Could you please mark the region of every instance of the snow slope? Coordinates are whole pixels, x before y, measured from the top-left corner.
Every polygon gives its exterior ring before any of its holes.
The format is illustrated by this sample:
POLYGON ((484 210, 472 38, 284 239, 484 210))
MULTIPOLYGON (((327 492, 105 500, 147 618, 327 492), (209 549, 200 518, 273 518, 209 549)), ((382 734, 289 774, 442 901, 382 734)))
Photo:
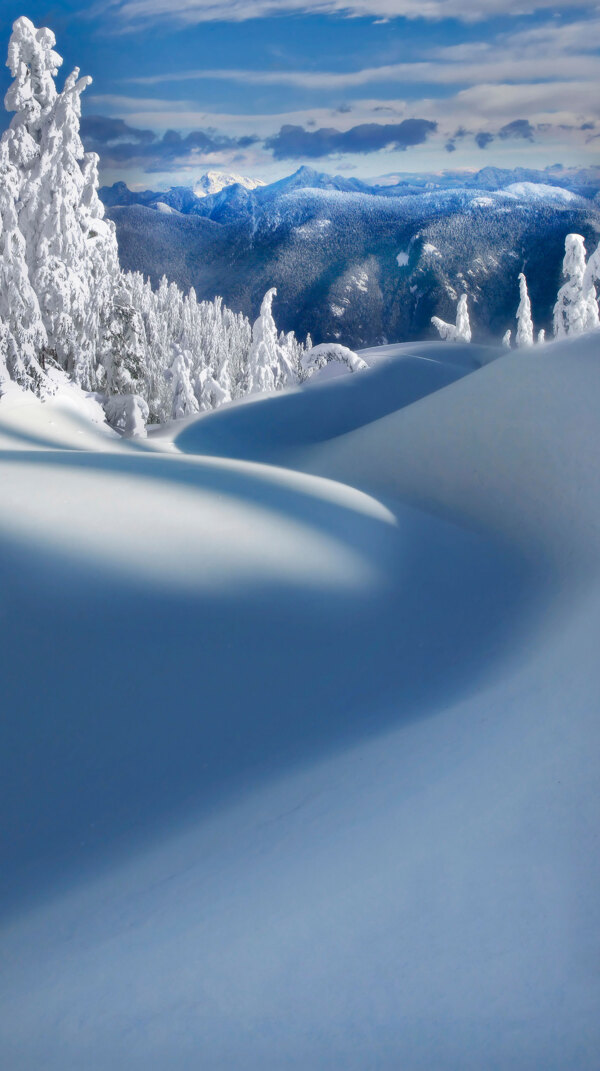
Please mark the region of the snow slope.
POLYGON ((466 375, 476 348, 435 344, 371 357, 372 371, 229 408, 138 444, 119 442, 96 427, 85 437, 62 403, 0 409, 3 737, 0 777, 3 853, 0 946, 0 1054, 10 1071, 137 1069, 457 1069, 596 1069, 600 1035, 598 806, 599 444, 600 364, 597 335, 501 357, 466 375))

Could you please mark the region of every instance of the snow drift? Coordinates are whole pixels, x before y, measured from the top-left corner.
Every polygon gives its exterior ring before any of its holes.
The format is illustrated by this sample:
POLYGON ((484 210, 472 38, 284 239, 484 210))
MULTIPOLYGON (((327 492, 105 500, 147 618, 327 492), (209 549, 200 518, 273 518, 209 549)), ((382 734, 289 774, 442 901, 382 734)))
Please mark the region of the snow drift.
POLYGON ((395 356, 368 354, 371 371, 223 409, 134 444, 119 440, 64 400, 0 405, 3 740, 0 779, 3 836, 0 1033, 3 1064, 12 1069, 109 1069, 283 1068, 552 1069, 597 1067, 600 993, 593 943, 600 919, 597 797, 600 591, 599 362, 597 334, 503 355, 471 373, 476 347, 429 344, 395 356))

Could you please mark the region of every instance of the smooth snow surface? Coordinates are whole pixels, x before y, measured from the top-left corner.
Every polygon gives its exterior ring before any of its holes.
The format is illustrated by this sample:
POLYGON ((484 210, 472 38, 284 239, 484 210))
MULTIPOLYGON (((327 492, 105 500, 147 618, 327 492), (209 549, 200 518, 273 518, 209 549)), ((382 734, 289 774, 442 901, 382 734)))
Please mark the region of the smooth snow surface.
POLYGON ((74 403, 0 400, 2 741, 1 764, 0 1064, 11 1071, 262 1071, 378 1068, 387 1071, 596 1071, 600 1051, 598 733, 600 594, 600 336, 596 335, 512 352, 438 343, 365 352, 367 371, 173 423, 145 441, 125 442, 87 419, 74 403))

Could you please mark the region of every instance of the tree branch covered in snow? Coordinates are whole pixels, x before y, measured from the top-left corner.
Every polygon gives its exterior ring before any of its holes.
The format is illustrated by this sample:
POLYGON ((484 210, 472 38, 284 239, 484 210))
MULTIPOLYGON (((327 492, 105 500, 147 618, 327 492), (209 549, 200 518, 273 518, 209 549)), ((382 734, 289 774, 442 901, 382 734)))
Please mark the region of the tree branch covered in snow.
POLYGON ((329 364, 335 362, 345 364, 351 372, 361 371, 368 368, 367 363, 353 351, 346 347, 335 343, 324 343, 311 348, 304 353, 301 361, 301 365, 304 377, 308 379, 317 371, 329 364))

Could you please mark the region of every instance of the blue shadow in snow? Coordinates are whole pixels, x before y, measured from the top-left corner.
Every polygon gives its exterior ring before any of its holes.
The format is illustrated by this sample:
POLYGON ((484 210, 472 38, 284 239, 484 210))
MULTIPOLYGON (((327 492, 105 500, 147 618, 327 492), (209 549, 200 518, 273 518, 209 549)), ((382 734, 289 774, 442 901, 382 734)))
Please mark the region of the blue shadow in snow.
POLYGON ((523 564, 487 541, 410 510, 399 511, 399 528, 249 473, 153 455, 41 454, 24 451, 14 453, 14 461, 47 465, 49 481, 54 467, 83 467, 155 481, 157 511, 164 481, 182 481, 191 489, 213 488, 239 502, 250 501, 271 512, 274 528, 280 517, 294 517, 361 553, 386 580, 365 590, 339 591, 284 579, 244 585, 237 590, 201 593, 154 589, 94 565, 76 564, 63 555, 3 539, 0 556, 0 657, 2 665, 3 719, 0 759, 0 830, 2 837, 2 905, 7 914, 73 876, 135 846, 183 815, 201 814, 252 784, 405 720, 434 713, 473 687, 514 647, 538 603, 536 583, 523 564))
POLYGON ((177 437, 176 444, 182 452, 260 461, 273 461, 285 456, 285 450, 315 444, 347 433, 414 402, 470 373, 472 368, 423 358, 407 356, 388 360, 371 369, 293 392, 264 397, 245 405, 217 410, 186 426, 177 437))

